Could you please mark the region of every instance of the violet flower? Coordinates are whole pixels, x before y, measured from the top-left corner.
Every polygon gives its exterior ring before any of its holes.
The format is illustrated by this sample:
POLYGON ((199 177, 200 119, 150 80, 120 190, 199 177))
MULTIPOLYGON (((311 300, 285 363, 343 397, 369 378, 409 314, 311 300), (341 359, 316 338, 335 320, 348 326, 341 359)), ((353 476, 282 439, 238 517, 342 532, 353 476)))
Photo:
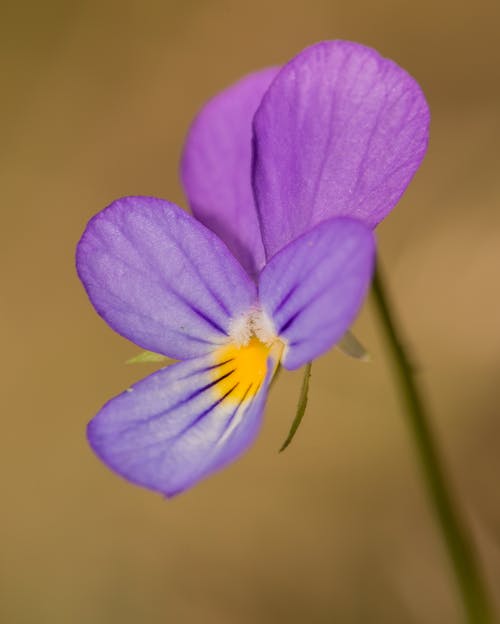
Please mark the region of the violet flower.
POLYGON ((117 332, 144 348, 182 361, 157 371, 105 405, 88 427, 88 437, 93 450, 110 468, 136 484, 173 496, 239 456, 257 435, 269 385, 278 365, 288 369, 298 368, 332 348, 350 327, 365 297, 373 271, 374 245, 372 229, 394 206, 422 160, 427 145, 428 109, 418 85, 405 71, 373 50, 354 43, 337 41, 320 43, 305 50, 284 67, 254 73, 212 99, 197 117, 188 135, 182 162, 182 178, 195 219, 164 199, 130 197, 117 200, 90 221, 77 249, 77 271, 96 310, 117 332))

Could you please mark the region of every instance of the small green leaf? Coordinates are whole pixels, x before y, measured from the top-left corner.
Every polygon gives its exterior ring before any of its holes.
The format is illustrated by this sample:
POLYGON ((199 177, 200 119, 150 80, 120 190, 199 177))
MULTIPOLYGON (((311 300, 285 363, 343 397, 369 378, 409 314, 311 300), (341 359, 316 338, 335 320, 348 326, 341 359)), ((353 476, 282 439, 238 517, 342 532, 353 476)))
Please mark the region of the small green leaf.
POLYGON ((301 390, 298 403, 295 417, 293 421, 288 435, 279 452, 284 451, 289 445, 293 439, 297 430, 300 425, 307 406, 309 384, 311 373, 312 363, 310 362, 305 365, 301 390))
POLYGON ((337 344, 336 346, 346 355, 350 357, 364 361, 370 361, 370 355, 364 347, 350 331, 347 331, 345 334, 337 344))
POLYGON ((282 368, 282 366, 278 364, 278 365, 269 386, 269 390, 274 387, 274 386, 281 374, 282 368))
POLYGON ((143 351, 137 355, 127 360, 125 364, 153 363, 156 362, 168 361, 170 359, 163 355, 149 351, 143 351))

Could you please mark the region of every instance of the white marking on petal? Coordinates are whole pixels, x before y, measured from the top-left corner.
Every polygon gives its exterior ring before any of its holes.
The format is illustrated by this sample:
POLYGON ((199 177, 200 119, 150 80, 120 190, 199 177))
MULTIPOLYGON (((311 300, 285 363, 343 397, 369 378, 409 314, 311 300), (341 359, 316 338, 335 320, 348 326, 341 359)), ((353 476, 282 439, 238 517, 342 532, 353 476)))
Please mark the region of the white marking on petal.
POLYGON ((252 334, 251 317, 252 312, 240 316, 231 320, 229 330, 231 341, 241 346, 246 346, 249 342, 252 334))
POLYGON ((229 333, 231 340, 239 346, 247 346, 253 334, 264 344, 268 346, 272 344, 278 339, 275 327, 271 318, 260 308, 252 308, 245 314, 232 319, 230 324, 229 333))
POLYGON ((260 341, 267 345, 270 345, 276 341, 277 337, 276 330, 273 321, 262 309, 259 309, 254 311, 251 317, 252 328, 254 333, 260 341))

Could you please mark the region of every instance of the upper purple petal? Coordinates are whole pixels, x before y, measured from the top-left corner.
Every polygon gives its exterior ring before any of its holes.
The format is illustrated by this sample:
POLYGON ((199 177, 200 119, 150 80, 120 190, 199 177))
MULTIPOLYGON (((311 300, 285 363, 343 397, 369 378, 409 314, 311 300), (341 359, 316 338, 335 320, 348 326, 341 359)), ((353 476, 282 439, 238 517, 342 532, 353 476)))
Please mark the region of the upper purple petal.
POLYGON ((255 302, 256 288, 240 265, 217 236, 178 207, 164 200, 145 197, 127 197, 114 202, 90 221, 77 247, 77 270, 91 301, 100 315, 118 332, 142 347, 178 359, 193 357, 209 352, 217 345, 227 343, 231 319, 244 313, 255 302))
POLYGON ((282 69, 266 93, 254 119, 255 154, 254 173, 254 187, 261 223, 266 256, 270 257, 287 243, 320 221, 333 216, 349 216, 360 220, 370 227, 376 226, 396 204, 417 169, 425 153, 428 140, 429 110, 421 89, 409 74, 393 62, 380 56, 375 50, 358 44, 342 41, 330 41, 317 44, 303 51, 282 69))
MULTIPOLYGON (((230 383, 228 390, 218 391, 218 383, 228 379, 229 373, 219 374, 212 356, 204 356, 176 364, 152 374, 106 404, 88 426, 88 439, 96 454, 113 470, 132 482, 170 496, 186 489, 202 478, 232 461, 250 445, 259 430, 267 389, 267 381, 258 393, 248 399, 232 400, 230 383)), ((225 370, 222 361, 220 370, 225 370)))
POLYGON ((272 258, 262 271, 259 281, 259 298, 263 311, 272 321, 275 332, 286 344, 282 363, 285 368, 292 369, 300 367, 328 350, 342 337, 352 324, 366 295, 373 271, 375 245, 373 233, 359 221, 346 218, 333 218, 321 223, 286 246, 272 258))
POLYGON ((220 93, 208 102, 196 117, 189 131, 184 148, 181 164, 181 177, 193 214, 210 229, 217 233, 250 274, 254 276, 264 263, 264 253, 251 182, 252 138, 252 119, 265 91, 277 73, 278 68, 268 68, 249 75, 220 93))

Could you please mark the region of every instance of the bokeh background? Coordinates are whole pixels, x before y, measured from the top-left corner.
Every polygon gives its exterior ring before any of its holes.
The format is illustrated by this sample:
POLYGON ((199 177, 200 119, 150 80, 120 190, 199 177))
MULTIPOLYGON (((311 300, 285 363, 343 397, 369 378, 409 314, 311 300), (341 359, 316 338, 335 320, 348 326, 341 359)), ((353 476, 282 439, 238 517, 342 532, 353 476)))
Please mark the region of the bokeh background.
POLYGON ((472 528, 497 605, 500 592, 500 389, 500 205, 500 47, 498 43, 500 5, 497 1, 303 0, 232 2, 225 0, 143 1, 29 0, 23 3, 3 3, 0 28, 1 124, 0 168, 1 208, 1 354, 2 404, 0 471, 0 621, 25 624, 202 623, 459 623, 455 589, 420 479, 412 447, 370 303, 365 306, 355 329, 372 354, 372 364, 357 363, 334 351, 315 363, 308 413, 296 439, 285 454, 277 454, 293 416, 301 374, 283 375, 272 395, 262 433, 252 450, 233 466, 171 501, 129 485, 96 461, 85 442, 85 424, 106 400, 152 370, 151 365, 123 365, 138 349, 113 333, 93 311, 74 272, 74 247, 88 219, 116 197, 129 194, 157 195, 185 204, 178 178, 179 155, 190 120, 206 99, 248 71, 283 62, 310 43, 327 38, 350 39, 372 45, 413 73, 426 92, 433 115, 431 143, 427 158, 397 209, 378 230, 380 251, 398 313, 403 322, 457 494, 472 528))

